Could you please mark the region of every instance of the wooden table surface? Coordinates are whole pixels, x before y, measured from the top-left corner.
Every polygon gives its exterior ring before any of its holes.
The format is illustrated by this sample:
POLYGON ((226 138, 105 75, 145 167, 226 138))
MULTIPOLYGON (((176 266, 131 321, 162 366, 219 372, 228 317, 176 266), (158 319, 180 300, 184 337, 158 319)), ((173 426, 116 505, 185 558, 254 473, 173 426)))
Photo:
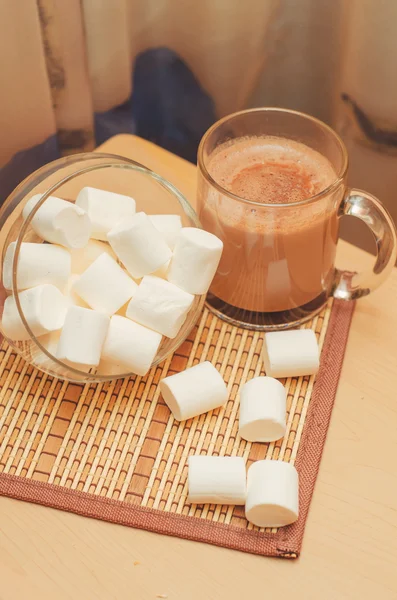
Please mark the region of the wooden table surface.
MULTIPOLYGON (((265 558, 88 519, 46 508, 0 497, 0 600, 55 599, 146 600, 164 597, 173 600, 243 600, 266 598, 312 600, 397 600, 397 356, 396 345, 397 319, 397 272, 396 268, 386 284, 374 294, 359 301, 355 313, 334 411, 307 525, 301 558, 295 561, 265 558)), ((120 135, 104 144, 102 150, 138 160, 163 175, 179 187, 193 204, 195 196, 195 167, 149 143, 129 135, 120 135)), ((374 259, 344 242, 340 242, 340 264, 347 268, 360 268, 374 259)))

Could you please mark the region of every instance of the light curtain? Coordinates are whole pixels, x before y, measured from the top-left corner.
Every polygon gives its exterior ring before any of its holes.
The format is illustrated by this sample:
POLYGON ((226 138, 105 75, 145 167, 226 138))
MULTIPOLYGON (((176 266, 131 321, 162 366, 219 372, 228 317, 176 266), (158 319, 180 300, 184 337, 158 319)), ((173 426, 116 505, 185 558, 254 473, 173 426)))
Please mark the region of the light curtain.
MULTIPOLYGON (((128 103, 133 91, 135 58, 147 49, 162 47, 172 50, 182 59, 214 104, 214 118, 245 107, 271 105, 293 108, 318 116, 338 129, 347 143, 351 157, 351 183, 378 194, 396 216, 397 152, 397 2, 392 0, 245 0, 68 0, 0 0, 0 195, 2 200, 20 180, 37 167, 60 155, 94 148, 101 116, 109 114, 113 122, 108 135, 120 131, 135 132, 136 124, 111 111, 128 103)), ((107 135, 107 129, 102 127, 100 141, 107 135)), ((192 122, 198 118, 197 112, 191 112, 192 122)))

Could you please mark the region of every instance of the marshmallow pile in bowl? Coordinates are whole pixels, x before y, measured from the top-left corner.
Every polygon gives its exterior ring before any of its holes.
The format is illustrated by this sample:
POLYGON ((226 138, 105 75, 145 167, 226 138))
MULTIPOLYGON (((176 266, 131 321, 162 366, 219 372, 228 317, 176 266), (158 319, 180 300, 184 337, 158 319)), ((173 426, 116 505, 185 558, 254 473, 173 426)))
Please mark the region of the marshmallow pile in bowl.
MULTIPOLYGON (((22 313, 32 333, 46 350, 64 364, 85 373, 109 376, 124 374, 145 375, 155 361, 163 342, 178 339, 191 318, 207 291, 217 268, 223 248, 222 242, 214 235, 194 227, 183 227, 181 217, 176 214, 151 215, 136 211, 136 202, 132 197, 85 186, 79 193, 75 203, 50 195, 31 217, 30 226, 41 241, 37 243, 21 242, 16 272, 17 295, 22 313)), ((32 338, 21 318, 14 292, 5 299, 1 325, 4 335, 11 341, 23 342, 32 338)), ((13 271, 16 241, 7 246, 3 263, 3 285, 10 293, 13 289, 13 271)), ((23 210, 23 218, 27 219, 42 197, 39 193, 28 200, 23 210)), ((44 371, 47 355, 42 353, 31 361, 44 371)))

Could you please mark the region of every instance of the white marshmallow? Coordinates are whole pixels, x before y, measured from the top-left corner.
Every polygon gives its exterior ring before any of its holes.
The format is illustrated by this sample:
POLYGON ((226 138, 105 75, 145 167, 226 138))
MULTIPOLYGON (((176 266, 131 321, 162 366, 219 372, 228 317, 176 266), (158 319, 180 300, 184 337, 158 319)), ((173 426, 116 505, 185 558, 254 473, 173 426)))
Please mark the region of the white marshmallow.
POLYGON ((223 248, 223 244, 221 240, 214 235, 206 231, 196 228, 182 228, 179 235, 176 240, 174 252, 168 272, 167 276, 168 280, 187 292, 197 295, 206 294, 214 276, 220 260, 223 248))
MULTIPOLYGON (((40 337, 40 343, 48 352, 54 356, 56 356, 56 352, 60 337, 60 331, 56 331, 40 337)), ((37 347, 32 350, 32 360, 33 364, 40 368, 50 368, 52 364, 52 360, 37 347)))
POLYGON ((87 245, 82 248, 70 250, 72 264, 71 268, 73 274, 80 274, 84 272, 101 254, 106 253, 117 261, 117 257, 108 243, 101 242, 96 240, 90 239, 87 244, 87 245))
POLYGON ((55 357, 57 348, 59 341, 61 333, 62 331, 58 330, 45 335, 40 337, 40 342, 44 347, 47 351, 55 357))
POLYGON ((134 279, 138 279, 155 271, 163 265, 170 259, 172 254, 162 234, 160 234, 146 214, 142 212, 138 212, 134 216, 124 219, 108 233, 108 240, 116 254, 134 279))
MULTIPOLYGON (((19 290, 29 288, 48 283, 54 285, 62 290, 67 282, 71 272, 71 260, 70 253, 63 247, 51 244, 33 243, 22 242, 20 249, 17 267, 17 284, 19 290)), ((12 272, 16 242, 12 242, 8 247, 5 255, 3 267, 3 284, 6 290, 12 290, 12 272)))
POLYGON ((164 237, 167 243, 171 250, 173 250, 175 245, 176 239, 182 228, 182 223, 180 215, 170 214, 163 214, 161 215, 149 215, 149 218, 155 227, 164 237))
POLYGON ((226 403, 228 395, 226 385, 221 375, 217 370, 210 362, 206 361, 174 375, 168 376, 160 381, 160 390, 164 400, 172 412, 175 419, 179 421, 185 420, 219 407, 226 403))
POLYGON ((162 338, 160 334, 147 328, 124 317, 115 314, 111 319, 109 328, 102 352, 102 360, 124 366, 124 372, 131 372, 141 376, 146 375, 150 369, 158 351, 162 338))
MULTIPOLYGON (((62 368, 54 362, 55 359, 49 357, 39 349, 36 349, 32 357, 32 363, 38 368, 52 374, 56 373, 57 375, 62 377, 62 375, 67 376, 68 368, 66 367, 62 368)), ((58 347, 61 331, 57 331, 40 337, 40 342, 46 349, 49 353, 56 357, 57 347, 58 347)), ((78 365, 77 369, 88 372, 93 368, 89 366, 78 365)))
POLYGON ((266 374, 269 376, 279 378, 309 375, 317 373, 319 366, 319 350, 316 336, 313 330, 309 329, 303 329, 274 332, 265 333, 262 353, 266 374))
POLYGON ((153 273, 152 275, 163 279, 167 279, 167 275, 169 267, 171 261, 169 260, 161 267, 154 272, 153 273))
POLYGON ((188 313, 194 300, 194 296, 185 292, 167 281, 158 277, 152 276, 144 276, 127 308, 126 316, 131 319, 170 338, 175 338, 186 319, 188 313))
MULTIPOLYGON (((60 329, 64 322, 68 304, 67 298, 60 292, 58 288, 50 284, 39 285, 19 293, 19 298, 23 314, 34 335, 38 337, 47 333, 60 329)), ((19 315, 14 296, 8 296, 5 301, 2 319, 2 327, 4 335, 13 340, 28 340, 30 336, 23 323, 19 315)))
POLYGON ((293 464, 277 460, 261 460, 251 464, 248 474, 246 508, 245 512, 247 520, 259 527, 280 527, 288 525, 296 521, 299 514, 299 487, 298 474, 293 464))
POLYGON ((91 221, 92 226, 91 233, 91 237, 98 240, 107 240, 107 235, 111 229, 124 219, 135 214, 136 208, 136 201, 131 197, 91 187, 83 187, 76 198, 76 204, 86 211, 91 221))
POLYGON ((102 347, 105 340, 110 320, 108 316, 102 313, 92 310, 76 306, 73 306, 68 309, 56 353, 58 359, 74 365, 94 366, 98 366, 100 361, 102 347))
POLYGON ((202 504, 244 505, 246 498, 246 472, 244 459, 240 457, 209 456, 197 455, 188 457, 188 502, 202 504))
MULTIPOLYGON (((31 225, 36 234, 43 238, 44 240, 70 248, 80 248, 86 245, 90 236, 91 226, 90 219, 83 209, 71 202, 53 196, 49 196, 31 220, 31 225)), ((36 204, 40 201, 42 194, 37 194, 28 200, 23 210, 23 218, 26 219, 36 204)))
POLYGON ((64 289, 64 295, 68 298, 70 305, 81 306, 79 307, 90 308, 88 304, 74 291, 74 284, 80 279, 80 275, 76 274, 72 274, 69 279, 64 289))
POLYGON ((240 408, 239 431, 241 437, 246 440, 253 442, 272 442, 281 438, 285 435, 286 427, 286 391, 283 385, 276 379, 269 377, 256 377, 244 384, 241 389, 240 394, 240 408))
POLYGON ((117 263, 109 254, 104 253, 98 257, 78 279, 73 286, 73 291, 79 295, 90 307, 97 311, 102 312, 110 316, 119 310, 133 295, 138 290, 138 286, 117 263))

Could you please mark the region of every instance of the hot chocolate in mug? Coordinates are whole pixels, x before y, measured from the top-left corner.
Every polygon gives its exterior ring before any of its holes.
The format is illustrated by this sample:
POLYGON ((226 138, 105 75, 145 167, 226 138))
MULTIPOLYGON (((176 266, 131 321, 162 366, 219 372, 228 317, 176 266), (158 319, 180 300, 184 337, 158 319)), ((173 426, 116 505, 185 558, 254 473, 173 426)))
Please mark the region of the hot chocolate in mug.
POLYGON ((228 322, 255 329, 276 329, 295 326, 313 317, 324 305, 330 296, 350 301, 370 293, 388 276, 396 260, 396 231, 391 217, 380 201, 367 192, 347 188, 348 155, 342 140, 330 127, 313 117, 294 111, 275 108, 264 108, 244 111, 227 116, 213 125, 202 138, 198 154, 198 214, 204 228, 218 236, 224 242, 224 251, 207 299, 210 308, 228 322), (376 239, 377 255, 374 267, 370 272, 355 273, 335 268, 335 259, 340 219, 344 214, 358 217, 368 225, 376 239))

